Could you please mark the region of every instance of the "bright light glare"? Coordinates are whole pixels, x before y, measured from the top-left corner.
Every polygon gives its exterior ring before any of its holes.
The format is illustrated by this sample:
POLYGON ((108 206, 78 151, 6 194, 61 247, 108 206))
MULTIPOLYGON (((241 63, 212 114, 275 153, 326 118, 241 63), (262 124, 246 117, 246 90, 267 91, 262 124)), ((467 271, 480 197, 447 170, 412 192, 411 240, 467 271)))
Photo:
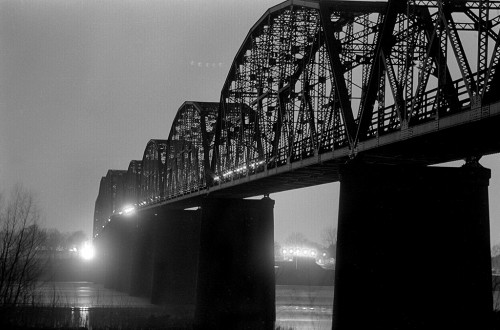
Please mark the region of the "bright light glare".
POLYGON ((122 211, 123 213, 123 214, 127 215, 133 213, 135 211, 135 207, 130 205, 128 205, 124 207, 122 211))
POLYGON ((85 242, 80 251, 80 255, 83 259, 88 260, 89 260, 93 259, 95 255, 95 251, 94 248, 90 242, 85 242))

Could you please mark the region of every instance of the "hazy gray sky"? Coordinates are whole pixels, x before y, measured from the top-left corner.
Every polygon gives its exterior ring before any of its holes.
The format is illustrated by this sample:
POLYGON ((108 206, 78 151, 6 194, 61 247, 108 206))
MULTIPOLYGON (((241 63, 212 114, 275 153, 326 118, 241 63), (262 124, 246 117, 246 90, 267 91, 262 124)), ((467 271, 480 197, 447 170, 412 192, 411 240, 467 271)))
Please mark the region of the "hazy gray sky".
MULTIPOLYGON (((166 139, 176 111, 185 100, 217 101, 232 60, 250 28, 267 9, 281 0, 149 0, 78 0, 46 0, 42 1, 0 0, 0 182, 3 190, 17 182, 36 192, 46 217, 45 226, 65 231, 84 230, 90 238, 95 201, 101 177, 110 169, 127 169, 130 160, 141 159, 146 143, 153 138, 166 139)), ((329 225, 336 224, 338 208, 338 183, 272 195, 275 200, 276 241, 282 241, 292 232, 302 232, 311 240, 321 242, 322 232, 329 225)), ((497 202, 500 195, 500 162, 498 156, 489 156, 482 163, 493 170, 490 193, 492 242, 500 242, 500 207, 497 202)))

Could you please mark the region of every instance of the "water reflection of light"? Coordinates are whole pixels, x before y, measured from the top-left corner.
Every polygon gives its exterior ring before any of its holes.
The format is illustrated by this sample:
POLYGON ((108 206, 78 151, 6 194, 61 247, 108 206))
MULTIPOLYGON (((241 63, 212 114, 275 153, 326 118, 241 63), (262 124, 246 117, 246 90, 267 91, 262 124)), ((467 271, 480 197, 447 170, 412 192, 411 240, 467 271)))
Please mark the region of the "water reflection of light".
POLYGON ((89 307, 75 307, 71 308, 71 324, 78 327, 83 327, 88 328, 88 327, 90 323, 90 318, 89 307))
POLYGON ((80 293, 90 293, 92 291, 90 287, 80 287, 76 290, 80 293))

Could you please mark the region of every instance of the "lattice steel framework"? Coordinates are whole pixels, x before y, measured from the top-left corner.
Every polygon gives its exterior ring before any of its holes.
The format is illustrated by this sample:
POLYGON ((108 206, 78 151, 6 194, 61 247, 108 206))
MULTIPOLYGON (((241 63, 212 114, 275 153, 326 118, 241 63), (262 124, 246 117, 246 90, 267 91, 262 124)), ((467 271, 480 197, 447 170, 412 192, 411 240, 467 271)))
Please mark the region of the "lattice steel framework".
POLYGON ((218 103, 202 102, 185 102, 179 109, 172 125, 168 140, 168 150, 166 183, 164 195, 169 198, 181 194, 185 194, 204 187, 213 180, 214 175, 210 169, 210 161, 213 152, 216 121, 219 105, 218 103))
POLYGON ((369 2, 321 1, 288 1, 269 10, 252 28, 235 58, 222 91, 215 151, 212 167, 221 182, 252 173, 259 168, 277 167, 332 150, 348 147, 354 158, 358 143, 428 121, 479 106, 483 103, 497 100, 497 93, 492 92, 498 83, 498 25, 500 21, 499 1, 409 1, 369 2), (239 104, 237 109, 229 105, 239 104))
POLYGON ((235 57, 222 90, 219 103, 186 102, 179 108, 167 140, 151 140, 146 148, 142 162, 140 192, 137 200, 140 205, 166 200, 268 170, 292 165, 322 154, 340 151, 352 158, 357 156, 359 146, 398 132, 405 134, 414 127, 428 123, 438 124, 440 119, 476 109, 480 110, 500 100, 499 43, 500 1, 486 0, 477 1, 451 0, 430 1, 406 0, 390 0, 386 2, 317 0, 289 0, 268 10, 251 29, 235 57))
POLYGON ((149 141, 144 152, 142 163, 141 179, 140 182, 139 196, 138 200, 145 204, 160 201, 164 196, 166 171, 167 165, 167 158, 168 140, 156 140, 154 139, 149 141))
POLYGON ((142 160, 132 160, 129 165, 127 172, 125 176, 125 203, 132 205, 137 203, 137 199, 140 194, 139 194, 141 187, 142 165, 142 160))
POLYGON ((112 214, 121 209, 124 204, 125 196, 125 177, 128 171, 118 170, 108 170, 107 175, 101 178, 98 196, 95 203, 93 230, 93 236, 95 237, 100 233, 107 223, 112 214))

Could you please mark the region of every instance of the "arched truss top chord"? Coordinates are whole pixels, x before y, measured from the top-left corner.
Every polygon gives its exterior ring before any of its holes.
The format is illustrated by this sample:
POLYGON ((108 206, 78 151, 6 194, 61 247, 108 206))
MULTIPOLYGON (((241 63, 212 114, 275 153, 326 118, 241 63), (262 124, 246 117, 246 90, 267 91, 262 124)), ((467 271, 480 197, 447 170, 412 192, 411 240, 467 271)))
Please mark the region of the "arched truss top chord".
POLYGON ((202 188, 206 187, 207 182, 212 182, 214 176, 210 168, 210 164, 213 154, 217 116, 219 109, 219 104, 212 102, 199 102, 187 101, 182 104, 175 117, 168 139, 169 143, 166 178, 166 190, 165 194, 168 198, 202 188))
POLYGON ((168 140, 151 139, 147 144, 143 155, 139 193, 138 200, 139 205, 143 205, 154 202, 160 201, 164 196, 164 189, 167 153, 168 140))
POLYGON ((113 170, 109 169, 107 173, 106 177, 104 178, 106 187, 106 194, 115 202, 113 203, 117 205, 122 201, 124 197, 124 191, 123 187, 125 182, 125 178, 127 171, 123 170, 113 170))
POLYGON ((125 198, 125 190, 124 188, 125 178, 127 171, 121 170, 108 170, 106 176, 102 177, 100 181, 99 192, 95 204, 94 215, 93 230, 94 236, 97 236, 105 226, 112 214, 121 207, 125 198))
POLYGON ((127 172, 127 176, 141 174, 142 172, 142 160, 133 160, 131 161, 130 161, 127 172))
POLYGON ((142 172, 142 160, 132 160, 129 164, 127 172, 125 178, 125 204, 132 205, 137 203, 137 196, 139 195, 141 178, 142 172))
POLYGON ((115 212, 122 205, 125 198, 125 188, 124 190, 125 183, 126 171, 122 170, 108 170, 106 177, 106 184, 107 196, 112 202, 113 207, 111 212, 115 212))
POLYGON ((385 2, 320 1, 287 1, 268 10, 251 29, 235 57, 222 90, 219 125, 221 133, 216 135, 216 161, 212 167, 222 181, 228 173, 240 172, 246 175, 252 166, 264 162, 268 168, 281 166, 338 149, 346 149, 354 156, 359 143, 423 123, 464 111, 499 97, 492 88, 500 84, 498 65, 500 56, 498 30, 500 20, 499 1, 391 1, 385 2), (234 113, 229 105, 239 104, 240 113, 234 113))
POLYGON ((387 7, 385 3, 361 2, 355 6, 348 2, 331 2, 325 9, 320 1, 288 1, 272 8, 253 26, 235 57, 221 94, 221 132, 219 141, 217 172, 221 178, 239 172, 245 175, 265 163, 268 167, 278 166, 313 156, 318 153, 352 146, 355 127, 351 99, 356 85, 345 71, 366 66, 365 59, 373 50, 373 45, 350 51, 343 56, 340 44, 350 38, 349 44, 359 43, 359 38, 365 38, 366 43, 376 39, 377 31, 373 28, 387 7), (365 36, 355 35, 354 24, 360 30, 365 29, 365 36), (239 105, 240 113, 234 113, 227 105, 239 105), (331 59, 328 46, 335 47, 332 51, 336 57, 331 59), (330 20, 327 30, 322 26, 325 19, 330 20), (330 38, 328 32, 336 36, 330 38))

